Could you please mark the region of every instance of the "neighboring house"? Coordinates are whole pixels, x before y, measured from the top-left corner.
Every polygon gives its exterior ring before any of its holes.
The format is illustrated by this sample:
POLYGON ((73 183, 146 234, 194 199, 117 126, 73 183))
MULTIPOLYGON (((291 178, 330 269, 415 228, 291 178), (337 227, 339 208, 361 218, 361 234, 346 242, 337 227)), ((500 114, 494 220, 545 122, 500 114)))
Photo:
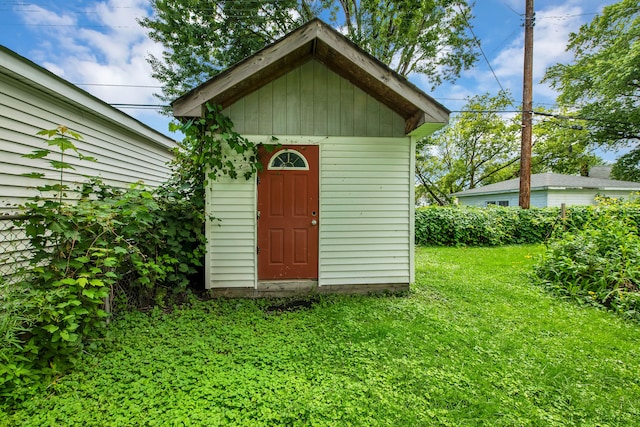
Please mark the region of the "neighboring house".
POLYGON ((305 292, 363 292, 407 289, 414 278, 414 156, 416 140, 447 124, 449 111, 413 85, 320 20, 313 20, 276 42, 196 88, 172 103, 174 115, 179 118, 200 116, 205 101, 220 105, 235 124, 235 130, 253 142, 270 144, 274 135, 281 145, 273 152, 259 151, 263 170, 252 180, 223 178, 211 182, 207 195, 207 214, 216 219, 207 224, 208 253, 206 263, 206 286, 216 295, 284 295, 305 292))
POLYGON ((157 186, 169 177, 170 170, 166 163, 173 158, 171 150, 176 144, 174 140, 154 130, 63 79, 10 50, 0 45, 0 214, 15 211, 14 204, 21 204, 36 193, 35 187, 44 184, 45 180, 23 177, 24 173, 43 172, 48 180, 56 180, 59 175, 44 159, 28 159, 21 156, 34 150, 47 148, 46 138, 35 134, 44 129, 54 129, 59 125, 65 125, 82 136, 84 140, 76 145, 84 155, 95 157, 97 162, 80 161, 72 152, 65 160, 74 166, 75 170, 65 170, 65 179, 69 185, 84 180, 84 175, 101 177, 106 183, 122 187, 134 182, 141 181, 150 186, 157 186))
MULTIPOLYGON (((602 178, 575 176, 551 173, 532 174, 530 190, 531 194, 530 203, 531 207, 560 207, 563 203, 567 206, 576 205, 594 205, 596 196, 605 196, 615 198, 628 198, 635 192, 640 192, 640 183, 614 180, 602 178)), ((492 205, 509 206, 519 206, 519 178, 509 180, 472 189, 451 194, 456 197, 461 205, 482 206, 492 205)))
POLYGON ((88 176, 101 178, 108 184, 124 188, 132 183, 140 181, 149 186, 158 186, 170 176, 170 170, 167 164, 173 157, 171 149, 176 145, 175 141, 165 136, 5 47, 0 46, 0 276, 13 272, 18 262, 28 251, 28 246, 20 230, 12 229, 11 214, 19 213, 18 205, 24 204, 29 198, 38 194, 35 187, 57 182, 60 174, 45 159, 28 159, 21 156, 35 150, 48 148, 47 138, 35 134, 44 129, 54 129, 62 124, 83 137, 82 142, 75 143, 82 154, 96 158, 98 162, 80 161, 75 153, 67 150, 64 161, 73 166, 75 170, 64 169, 64 183, 74 188, 88 176), (44 173, 44 178, 30 178, 23 175, 30 173, 44 173))

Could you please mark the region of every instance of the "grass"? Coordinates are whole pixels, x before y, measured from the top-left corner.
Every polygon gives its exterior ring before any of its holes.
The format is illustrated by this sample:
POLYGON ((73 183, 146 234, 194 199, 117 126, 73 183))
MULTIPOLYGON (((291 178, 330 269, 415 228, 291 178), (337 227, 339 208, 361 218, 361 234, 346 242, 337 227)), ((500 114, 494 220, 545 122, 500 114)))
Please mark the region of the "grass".
POLYGON ((49 394, 26 402, 18 409, 0 416, 0 425, 23 426, 229 425, 242 426, 606 426, 638 425, 640 418, 640 324, 626 322, 609 313, 557 300, 528 284, 525 275, 540 249, 531 245, 494 248, 418 248, 416 258, 416 283, 409 295, 398 297, 323 297, 308 308, 301 306, 296 311, 272 310, 273 301, 232 300, 199 302, 166 315, 158 311, 146 314, 134 313, 113 323, 99 352, 83 355, 76 371, 49 386, 49 394))

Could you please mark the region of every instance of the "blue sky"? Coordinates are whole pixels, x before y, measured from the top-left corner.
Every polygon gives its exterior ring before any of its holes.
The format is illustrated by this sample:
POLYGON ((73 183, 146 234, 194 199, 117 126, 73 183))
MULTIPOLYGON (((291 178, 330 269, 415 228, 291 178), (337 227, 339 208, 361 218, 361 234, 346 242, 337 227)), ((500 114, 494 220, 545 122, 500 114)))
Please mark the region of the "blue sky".
MULTIPOLYGON (((0 43, 111 104, 159 104, 153 93, 159 91, 159 83, 151 78, 151 71, 146 59, 149 54, 160 55, 162 48, 147 37, 145 30, 138 25, 136 19, 148 16, 151 12, 148 0, 0 0, 0 43)), ((493 74, 486 61, 481 58, 472 70, 465 71, 455 84, 444 84, 433 92, 429 91, 430 86, 421 76, 409 76, 415 84, 454 112, 463 108, 465 97, 487 93, 496 94, 500 85, 511 91, 519 107, 522 92, 523 20, 525 0, 476 0, 473 10, 474 18, 471 23, 497 78, 493 74)), ((572 56, 564 51, 569 34, 578 30, 581 25, 590 21, 606 5, 617 2, 613 0, 535 0, 536 19, 534 33, 534 104, 552 108, 555 100, 553 89, 539 83, 547 67, 558 62, 569 62, 572 56)), ((169 120, 152 109, 122 108, 125 112, 163 133, 170 135, 167 126, 169 120)))

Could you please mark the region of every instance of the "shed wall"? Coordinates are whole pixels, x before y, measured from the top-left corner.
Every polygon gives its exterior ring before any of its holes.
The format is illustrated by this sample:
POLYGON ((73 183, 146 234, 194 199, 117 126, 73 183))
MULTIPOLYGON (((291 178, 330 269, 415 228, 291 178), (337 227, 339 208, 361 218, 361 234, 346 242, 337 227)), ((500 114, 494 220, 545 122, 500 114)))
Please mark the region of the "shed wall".
MULTIPOLYGON (((319 270, 318 285, 408 284, 412 281, 413 263, 413 206, 411 156, 415 148, 409 138, 347 138, 329 137, 320 142, 320 157, 319 270)), ((225 178, 211 181, 209 185, 207 214, 215 218, 207 224, 208 251, 207 260, 207 288, 255 287, 257 282, 256 229, 256 213, 257 187, 254 180, 246 181, 242 178, 235 180, 225 178)), ((286 144, 307 143, 311 137, 287 138, 286 144)))
POLYGON ((240 178, 235 180, 224 177, 210 181, 207 197, 207 213, 206 234, 208 245, 205 274, 207 279, 205 283, 207 288, 226 287, 255 287, 257 275, 256 236, 256 184, 255 179, 247 180, 240 178))
POLYGON ((400 284, 410 284, 412 273, 413 217, 412 174, 411 161, 413 148, 409 138, 329 138, 321 144, 320 211, 320 234, 319 285, 328 285, 393 283, 400 284))
POLYGON ((286 74, 238 101, 223 111, 233 121, 235 129, 239 134, 264 135, 350 136, 403 137, 405 122, 399 115, 317 61, 312 60, 286 74))

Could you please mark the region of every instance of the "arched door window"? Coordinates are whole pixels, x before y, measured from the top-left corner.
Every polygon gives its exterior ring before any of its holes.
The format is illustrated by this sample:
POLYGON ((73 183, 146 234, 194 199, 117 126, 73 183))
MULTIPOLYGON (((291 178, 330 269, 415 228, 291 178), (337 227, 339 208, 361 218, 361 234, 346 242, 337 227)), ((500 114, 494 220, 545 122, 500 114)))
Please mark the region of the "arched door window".
POLYGON ((289 149, 285 149, 274 154, 269 162, 268 167, 269 170, 280 170, 284 169, 305 170, 309 170, 308 162, 302 154, 297 151, 289 149))

